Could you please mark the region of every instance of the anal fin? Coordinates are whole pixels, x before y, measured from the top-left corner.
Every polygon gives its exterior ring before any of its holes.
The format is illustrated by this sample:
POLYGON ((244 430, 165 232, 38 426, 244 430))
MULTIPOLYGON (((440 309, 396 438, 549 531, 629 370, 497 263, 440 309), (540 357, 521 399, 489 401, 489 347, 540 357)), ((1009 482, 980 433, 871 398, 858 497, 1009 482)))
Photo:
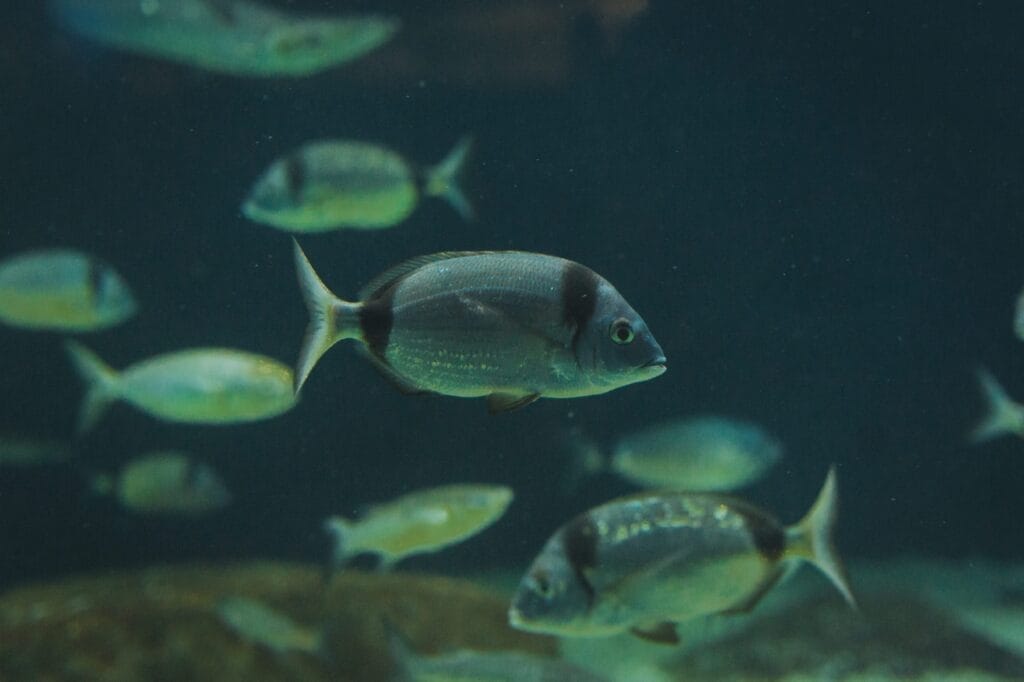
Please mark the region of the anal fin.
POLYGON ((780 580, 787 571, 780 569, 770 576, 751 594, 735 605, 720 612, 723 615, 740 615, 749 613, 762 599, 780 580))
POLYGON ((637 626, 630 629, 631 634, 646 641, 653 643, 667 645, 676 645, 680 641, 674 624, 666 621, 649 625, 637 626))
POLYGON ((539 393, 520 394, 500 393, 493 393, 488 395, 486 399, 489 413, 494 414, 515 410, 530 404, 535 401, 540 397, 539 393))

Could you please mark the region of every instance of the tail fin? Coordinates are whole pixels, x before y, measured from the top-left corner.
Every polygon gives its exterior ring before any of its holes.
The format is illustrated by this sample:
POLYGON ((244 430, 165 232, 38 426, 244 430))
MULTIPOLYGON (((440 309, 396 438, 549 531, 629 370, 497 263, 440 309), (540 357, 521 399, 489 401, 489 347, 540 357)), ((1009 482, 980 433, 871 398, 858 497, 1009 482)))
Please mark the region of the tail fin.
POLYGON ((810 510, 800 522, 787 530, 787 555, 810 562, 825 574, 852 607, 856 609, 857 604, 849 585, 848 577, 833 543, 833 533, 838 511, 838 500, 835 465, 832 465, 823 486, 810 510))
POLYGON ((106 364, 86 347, 72 340, 66 340, 65 347, 76 370, 87 384, 87 391, 81 405, 77 429, 80 435, 92 428, 112 402, 117 399, 117 387, 118 373, 106 364))
POLYGON ((309 312, 310 319, 297 363, 294 379, 294 391, 296 396, 319 358, 340 339, 358 337, 358 332, 352 329, 350 319, 355 320, 359 304, 344 301, 335 296, 321 281, 297 242, 293 239, 295 261, 300 287, 309 312))
POLYGON ((424 193, 430 196, 439 196, 448 201, 464 220, 471 221, 475 218, 474 209, 465 195, 460 185, 461 175, 473 143, 472 135, 466 135, 458 141, 456 145, 441 162, 427 170, 424 193))
POLYGON ((94 474, 89 482, 90 488, 90 492, 95 495, 102 496, 112 495, 116 486, 116 479, 114 475, 107 473, 94 474))
POLYGON ((988 408, 988 413, 971 433, 968 440, 975 445, 1007 433, 1024 435, 1024 409, 1012 400, 988 369, 981 367, 976 372, 979 383, 988 408))
POLYGON ((353 523, 339 516, 328 517, 324 522, 324 528, 333 538, 333 548, 330 563, 332 570, 337 570, 346 564, 352 553, 349 546, 353 523))

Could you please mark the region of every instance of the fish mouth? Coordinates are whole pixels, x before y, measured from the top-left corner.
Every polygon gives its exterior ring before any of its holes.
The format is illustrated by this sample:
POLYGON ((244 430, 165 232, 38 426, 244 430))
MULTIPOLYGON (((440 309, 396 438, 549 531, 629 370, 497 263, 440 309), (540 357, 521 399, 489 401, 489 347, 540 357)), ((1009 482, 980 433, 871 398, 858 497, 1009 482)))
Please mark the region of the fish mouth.
POLYGON ((639 367, 640 370, 645 370, 655 372, 658 374, 663 373, 667 368, 666 364, 667 360, 665 356, 661 355, 650 360, 639 367))

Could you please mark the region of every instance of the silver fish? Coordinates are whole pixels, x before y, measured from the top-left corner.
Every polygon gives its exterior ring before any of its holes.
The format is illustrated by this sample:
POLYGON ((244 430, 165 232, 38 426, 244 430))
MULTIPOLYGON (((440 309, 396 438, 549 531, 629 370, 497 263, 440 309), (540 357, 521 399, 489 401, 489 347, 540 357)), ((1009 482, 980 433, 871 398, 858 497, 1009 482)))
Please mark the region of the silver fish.
POLYGON ((287 616, 256 600, 243 597, 229 597, 222 600, 217 607, 217 614, 221 621, 243 639, 266 648, 279 655, 294 651, 309 654, 322 655, 325 650, 322 630, 306 627, 298 624, 287 616))
POLYGON ((437 166, 424 169, 415 168, 394 151, 372 144, 346 140, 324 140, 307 143, 297 150, 271 164, 257 181, 242 207, 244 215, 254 221, 292 232, 320 232, 339 228, 380 229, 389 227, 405 220, 417 206, 421 195, 443 197, 467 220, 473 217, 472 207, 459 186, 459 177, 471 146, 471 138, 465 136, 437 166))
POLYGON ((88 254, 66 249, 47 249, 28 252, 12 257, 0 263, 0 321, 23 328, 85 332, 107 328, 120 323, 132 316, 138 310, 135 300, 125 281, 108 265, 88 254))
POLYGON ((296 242, 294 249, 299 278, 311 319, 296 370, 297 392, 322 354, 341 339, 357 339, 373 363, 404 392, 487 398, 491 412, 514 409, 540 398, 569 398, 600 394, 663 374, 667 359, 643 320, 609 282, 580 264, 557 257, 521 252, 450 252, 415 258, 388 270, 363 289, 358 303, 340 300, 323 284, 296 242))
POLYGON ((114 370, 81 344, 68 340, 66 347, 74 366, 88 386, 79 418, 79 431, 84 432, 94 425, 113 401, 123 400, 152 415, 169 421, 212 424, 239 423, 267 418, 284 413, 295 405, 291 369, 271 358, 232 349, 214 348, 187 349, 157 356, 137 363, 120 372, 114 370))
POLYGON ((674 623, 708 614, 747 612, 800 561, 810 562, 826 575, 851 605, 855 604, 844 571, 831 542, 837 506, 834 466, 809 513, 797 524, 785 529, 771 515, 744 501, 720 495, 676 492, 646 493, 615 500, 576 517, 553 535, 523 578, 509 610, 510 623, 519 629, 565 636, 605 636, 628 631, 655 641, 674 642, 674 623))
POLYGON ((781 458, 781 444, 754 423, 716 416, 700 416, 657 424, 631 434, 619 440, 613 449, 609 465, 612 471, 641 486, 692 491, 728 491, 748 485, 757 480, 781 458))
POLYGON ((328 17, 297 17, 248 0, 50 0, 50 8, 55 18, 66 29, 101 44, 135 53, 169 60, 220 73, 246 77, 307 76, 355 59, 388 41, 398 29, 399 23, 395 18, 371 15, 328 17))
POLYGON ((416 654, 406 639, 389 624, 385 622, 390 652, 398 668, 396 682, 607 682, 605 678, 564 661, 513 651, 480 651, 465 649, 434 656, 424 656, 416 654))
POLYGON ((114 494, 125 509, 142 514, 197 516, 220 509, 230 503, 231 495, 217 473, 207 465, 195 461, 186 454, 175 452, 157 452, 134 459, 123 467, 115 479, 102 474, 93 480, 93 488, 96 492, 114 494))

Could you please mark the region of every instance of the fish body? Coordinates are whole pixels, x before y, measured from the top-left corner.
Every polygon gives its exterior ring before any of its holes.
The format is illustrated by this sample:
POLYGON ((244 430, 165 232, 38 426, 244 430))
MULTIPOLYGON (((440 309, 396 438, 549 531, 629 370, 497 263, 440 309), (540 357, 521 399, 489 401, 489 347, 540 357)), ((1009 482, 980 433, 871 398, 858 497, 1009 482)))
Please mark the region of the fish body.
POLYGON ((334 564, 343 565, 349 557, 362 553, 373 553, 379 555, 385 567, 411 555, 438 551, 477 534, 498 520, 504 513, 515 495, 509 487, 472 484, 454 484, 412 492, 386 503, 371 507, 357 522, 338 517, 329 518, 324 525, 335 538, 334 564))
POLYGON ((455 252, 415 258, 386 272, 365 288, 357 304, 339 299, 325 287, 296 243, 295 258, 311 319, 296 371, 296 391, 300 388, 320 355, 341 339, 358 339, 374 364, 404 392, 487 398, 491 411, 511 410, 540 398, 569 398, 599 394, 661 375, 665 369, 665 355, 642 319, 609 282, 586 267, 558 257, 522 252, 455 252))
POLYGON ((321 630, 302 626, 287 616, 256 600, 242 597, 230 597, 222 600, 217 607, 217 614, 221 621, 243 639, 266 648, 279 655, 291 652, 299 652, 319 655, 323 650, 323 639, 321 630))
POLYGON ((291 369, 271 358, 232 349, 214 348, 187 349, 157 356, 137 363, 120 372, 111 369, 89 350, 69 340, 67 348, 75 366, 89 386, 79 419, 79 429, 85 431, 93 425, 112 401, 123 400, 148 414, 168 421, 210 424, 223 424, 253 421, 278 415, 290 409, 296 403, 291 387, 293 379, 291 369))
POLYGON ((159 452, 137 458, 124 466, 114 481, 108 482, 103 476, 94 481, 94 488, 99 492, 111 491, 125 509, 141 514, 162 515, 189 515, 196 516, 218 510, 231 502, 231 495, 217 473, 207 465, 197 462, 184 454, 175 452, 159 452))
POLYGON ((544 547, 521 582, 509 611, 511 625, 521 629, 565 636, 603 636, 628 631, 655 639, 672 640, 674 632, 664 630, 670 624, 705 615, 748 611, 800 560, 809 561, 824 572, 852 605, 854 601, 831 540, 837 505, 835 475, 832 469, 810 513, 797 525, 785 529, 770 515, 743 500, 709 493, 651 492, 618 499, 580 515, 557 531, 544 547))
POLYGON ((614 472, 641 486, 692 491, 728 491, 748 485, 762 477, 781 457, 782 445, 757 425, 747 422, 714 416, 703 416, 694 418, 675 420, 652 426, 622 438, 613 449, 610 466, 614 472))
POLYGON ((464 649, 436 656, 423 656, 415 653, 401 635, 392 628, 388 628, 389 649, 398 668, 396 682, 606 682, 606 678, 580 668, 564 661, 513 651, 482 651, 464 649))
POLYGON ((246 77, 307 76, 355 59, 388 41, 398 29, 400 23, 394 18, 371 15, 328 17, 295 17, 248 0, 50 0, 52 14, 66 29, 98 43, 130 52, 164 59, 220 73, 246 77))
POLYGON ((123 322, 134 314, 137 308, 133 295, 124 280, 109 266, 93 256, 72 250, 49 249, 29 252, 12 257, 0 263, 0 321, 22 328, 83 332, 104 329, 123 322))
POLYGON ((976 374, 987 409, 987 413, 971 433, 969 439, 971 443, 978 444, 1005 435, 1014 435, 1024 438, 1024 405, 1013 400, 991 372, 984 368, 978 368, 976 374))
POLYGON ((347 140, 322 140, 310 142, 284 157, 273 162, 257 181, 242 206, 242 213, 254 221, 292 232, 319 232, 341 228, 364 229, 386 228, 404 221, 417 206, 421 194, 444 197, 467 219, 472 216, 472 209, 458 185, 458 179, 472 143, 467 136, 436 166, 421 172, 395 152, 383 147, 363 142, 347 140))
POLYGON ((71 448, 68 443, 61 441, 6 435, 0 437, 0 467, 25 467, 63 463, 71 457, 71 448))

